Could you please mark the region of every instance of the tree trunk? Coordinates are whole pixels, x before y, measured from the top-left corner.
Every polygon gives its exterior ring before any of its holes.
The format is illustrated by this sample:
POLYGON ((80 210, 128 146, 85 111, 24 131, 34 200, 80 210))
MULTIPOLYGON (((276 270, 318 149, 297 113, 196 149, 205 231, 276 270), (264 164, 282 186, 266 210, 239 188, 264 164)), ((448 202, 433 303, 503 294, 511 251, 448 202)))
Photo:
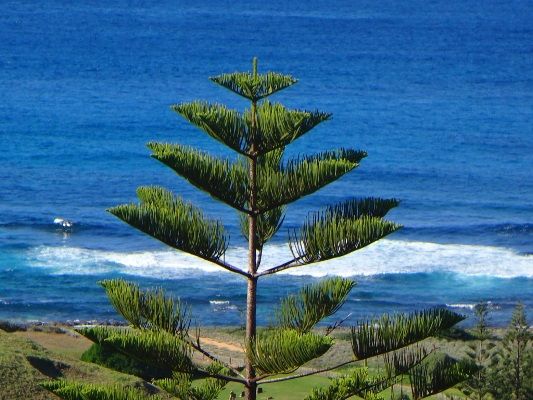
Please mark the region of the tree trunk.
MULTIPOLYGON (((256 329, 256 301, 257 279, 248 279, 247 302, 246 327, 246 343, 249 343, 255 339, 256 329)), ((245 390, 246 400, 256 400, 257 384, 254 382, 249 382, 245 390)), ((245 364, 246 370, 246 378, 251 379, 255 378, 255 370, 249 358, 246 356, 245 364)))
MULTIPOLYGON (((256 332, 256 305, 257 283, 257 277, 248 278, 246 320, 246 336, 245 340, 247 345, 251 344, 255 340, 256 332)), ((256 216, 249 216, 249 259, 248 272, 254 275, 257 271, 257 264, 256 251, 257 247, 256 240, 256 216)), ((246 387, 246 400, 255 400, 257 395, 257 383, 249 381, 246 387)), ((249 380, 255 378, 255 370, 250 359, 246 356, 245 364, 246 370, 246 378, 249 380)), ((250 176, 255 182, 255 160, 250 161, 250 176)), ((255 196, 252 194, 253 203, 255 203, 255 196)), ((255 192, 255 186, 252 191, 255 192)), ((255 206, 255 204, 250 208, 255 206)))
MULTIPOLYGON (((257 117, 256 112, 257 103, 253 101, 251 107, 251 153, 254 154, 249 160, 249 208, 253 214, 257 208, 257 159, 255 155, 256 146, 255 142, 256 138, 257 117)), ((256 334, 256 308, 257 278, 253 276, 248 279, 247 298, 246 325, 246 334, 245 341, 248 346, 255 340, 256 334)), ((248 216, 248 234, 249 248, 248 271, 252 276, 257 272, 257 239, 256 235, 257 227, 257 216, 254 214, 248 216)), ((245 365, 246 369, 246 377, 248 381, 245 391, 246 400, 256 400, 257 394, 257 383, 249 381, 255 377, 255 370, 249 357, 246 355, 245 365)), ((257 61, 254 57, 253 66, 253 73, 257 76, 257 61)))

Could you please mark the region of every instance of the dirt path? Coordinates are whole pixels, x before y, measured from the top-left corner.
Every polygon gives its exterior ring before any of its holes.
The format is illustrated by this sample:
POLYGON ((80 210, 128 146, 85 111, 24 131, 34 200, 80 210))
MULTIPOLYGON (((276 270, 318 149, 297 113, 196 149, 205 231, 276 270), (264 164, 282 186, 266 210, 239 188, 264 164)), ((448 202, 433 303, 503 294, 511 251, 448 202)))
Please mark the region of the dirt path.
POLYGON ((204 344, 216 347, 230 351, 242 353, 244 352, 242 347, 234 344, 223 342, 213 339, 205 337, 201 337, 200 340, 201 344, 204 344))

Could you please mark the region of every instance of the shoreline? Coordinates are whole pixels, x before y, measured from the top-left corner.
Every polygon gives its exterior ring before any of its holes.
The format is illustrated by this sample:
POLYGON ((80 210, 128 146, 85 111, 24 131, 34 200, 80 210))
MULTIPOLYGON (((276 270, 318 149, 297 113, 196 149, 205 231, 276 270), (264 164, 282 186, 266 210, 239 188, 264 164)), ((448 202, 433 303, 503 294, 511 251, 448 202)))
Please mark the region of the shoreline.
MULTIPOLYGON (((112 320, 80 320, 54 321, 40 321, 30 320, 26 321, 0 318, 0 331, 10 332, 21 332, 30 331, 56 333, 65 333, 70 329, 95 326, 126 327, 130 325, 124 321, 112 320)), ((237 333, 240 331, 244 332, 244 327, 236 325, 191 325, 191 329, 199 328, 208 331, 220 331, 237 333)), ((487 328, 494 332, 506 331, 508 325, 493 325, 489 324, 487 328)), ((336 328, 336 332, 349 332, 351 328, 350 323, 336 328)), ((473 321, 466 326, 459 325, 456 330, 467 332, 471 330, 473 321)), ((315 328, 319 330, 327 328, 328 324, 320 324, 315 328)), ((270 325, 258 325, 258 328, 266 328, 270 325)), ((530 325, 529 329, 533 330, 533 325, 530 325)))

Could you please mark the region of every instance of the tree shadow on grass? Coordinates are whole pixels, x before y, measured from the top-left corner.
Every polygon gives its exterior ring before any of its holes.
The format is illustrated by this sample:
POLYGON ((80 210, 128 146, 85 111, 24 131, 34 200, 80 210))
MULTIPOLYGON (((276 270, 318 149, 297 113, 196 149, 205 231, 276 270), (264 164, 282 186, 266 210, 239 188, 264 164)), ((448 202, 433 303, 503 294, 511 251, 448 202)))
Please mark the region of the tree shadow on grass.
POLYGON ((59 361, 52 360, 47 358, 32 356, 27 356, 26 358, 30 365, 36 369, 44 375, 53 378, 59 378, 64 376, 63 372, 71 367, 69 365, 59 361))

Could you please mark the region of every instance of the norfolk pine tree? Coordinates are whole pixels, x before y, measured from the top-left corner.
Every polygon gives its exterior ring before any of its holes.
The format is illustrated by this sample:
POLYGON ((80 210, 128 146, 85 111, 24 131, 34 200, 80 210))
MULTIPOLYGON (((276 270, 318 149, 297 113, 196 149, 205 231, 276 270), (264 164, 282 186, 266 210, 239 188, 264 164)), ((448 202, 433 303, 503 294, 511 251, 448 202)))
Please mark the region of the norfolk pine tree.
MULTIPOLYGON (((193 185, 239 212, 242 233, 248 242, 248 260, 245 268, 224 261, 229 239, 221 222, 207 219, 199 209, 160 187, 140 187, 137 192, 139 203, 118 206, 108 210, 116 217, 173 248, 189 253, 242 277, 247 286, 245 348, 245 364, 243 369, 224 363, 203 348, 198 331, 191 333, 189 308, 180 301, 167 296, 160 290, 142 290, 136 285, 120 280, 109 280, 102 283, 113 306, 131 325, 127 328, 95 327, 78 331, 95 342, 105 344, 146 363, 169 370, 169 376, 153 381, 153 385, 180 399, 215 399, 228 380, 244 385, 246 400, 256 400, 258 386, 321 372, 297 373, 298 367, 328 352, 334 342, 329 329, 322 333, 312 329, 323 319, 334 314, 343 304, 355 283, 350 279, 330 278, 308 286, 282 300, 278 306, 274 325, 258 333, 256 317, 258 280, 281 271, 343 256, 368 245, 397 230, 401 226, 383 219, 389 210, 399 205, 396 199, 354 198, 311 213, 299 229, 290 229, 288 242, 293 258, 273 268, 260 268, 264 245, 280 230, 287 205, 326 186, 356 168, 366 155, 364 151, 341 149, 284 160, 285 147, 329 118, 331 114, 288 109, 266 98, 297 83, 292 76, 271 72, 259 75, 255 58, 251 72, 223 74, 210 80, 248 100, 251 107, 241 114, 222 105, 199 101, 174 105, 172 109, 199 129, 238 154, 238 161, 222 159, 184 145, 152 142, 148 144, 154 158, 169 167, 193 185), (192 359, 192 352, 198 352, 213 361, 209 366, 197 365, 192 359), (192 378, 204 378, 201 385, 191 385, 192 378)), ((379 399, 377 394, 406 374, 411 376, 414 398, 422 398, 443 390, 466 378, 470 366, 447 358, 427 363, 433 352, 420 345, 414 349, 408 347, 456 324, 464 317, 444 309, 431 309, 420 312, 387 316, 363 322, 351 329, 352 353, 342 365, 386 354, 387 374, 371 377, 364 366, 332 381, 328 387, 315 390, 307 399, 344 399, 356 395, 369 399, 379 399)), ((44 386, 65 399, 145 399, 147 395, 137 392, 64 381, 50 381, 44 386)))
POLYGON ((513 312, 512 317, 502 341, 502 346, 498 350, 499 362, 492 370, 489 376, 490 384, 490 391, 494 398, 502 400, 524 400, 533 398, 533 335, 530 330, 524 305, 519 302, 513 312))
POLYGON ((487 302, 480 302, 475 305, 474 310, 474 314, 476 322, 472 333, 475 341, 469 344, 466 353, 467 357, 478 367, 475 373, 467 380, 461 384, 461 389, 465 395, 472 399, 481 400, 488 398, 491 386, 488 376, 488 370, 496 363, 496 358, 494 349, 495 345, 491 340, 493 336, 490 331, 488 326, 489 316, 491 309, 491 304, 487 302))

